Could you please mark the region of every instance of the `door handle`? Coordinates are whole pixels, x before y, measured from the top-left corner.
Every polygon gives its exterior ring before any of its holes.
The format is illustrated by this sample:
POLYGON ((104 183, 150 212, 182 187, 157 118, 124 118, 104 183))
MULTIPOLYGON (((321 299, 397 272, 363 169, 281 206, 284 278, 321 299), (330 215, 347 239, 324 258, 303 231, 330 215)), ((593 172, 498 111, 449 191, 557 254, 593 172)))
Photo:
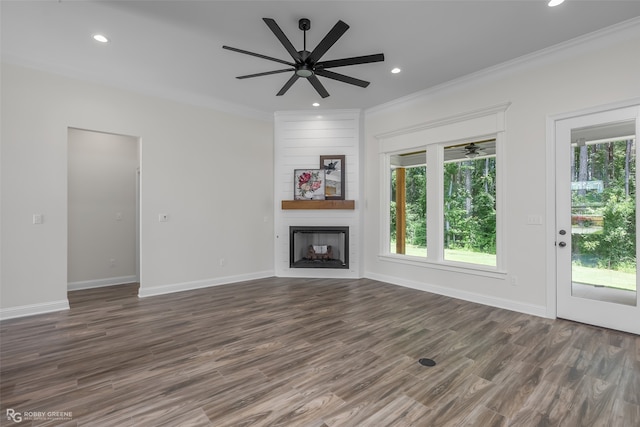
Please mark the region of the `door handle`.
POLYGON ((562 230, 559 231, 560 236, 561 235, 565 235, 566 233, 566 231, 562 229, 562 230))
POLYGON ((561 247, 565 247, 566 246, 566 242, 561 241, 562 242, 560 242, 557 244, 561 247))

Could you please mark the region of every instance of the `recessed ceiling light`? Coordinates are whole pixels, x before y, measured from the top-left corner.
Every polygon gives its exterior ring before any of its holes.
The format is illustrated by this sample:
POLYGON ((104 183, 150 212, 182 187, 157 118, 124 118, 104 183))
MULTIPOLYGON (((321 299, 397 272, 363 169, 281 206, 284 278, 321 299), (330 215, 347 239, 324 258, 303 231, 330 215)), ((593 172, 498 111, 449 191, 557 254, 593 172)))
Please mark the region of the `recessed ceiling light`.
POLYGON ((108 43, 109 41, 109 39, 105 36, 101 34, 95 34, 94 36, 93 34, 93 39, 101 43, 108 43))
POLYGON ((548 6, 551 7, 553 7, 561 4, 565 1, 563 0, 551 0, 548 2, 548 6))
POLYGON ((317 107, 321 105, 317 102, 315 102, 311 105, 315 107, 317 107))
POLYGON ((401 69, 396 67, 397 68, 393 68, 391 71, 391 73, 396 74, 401 72, 401 69))

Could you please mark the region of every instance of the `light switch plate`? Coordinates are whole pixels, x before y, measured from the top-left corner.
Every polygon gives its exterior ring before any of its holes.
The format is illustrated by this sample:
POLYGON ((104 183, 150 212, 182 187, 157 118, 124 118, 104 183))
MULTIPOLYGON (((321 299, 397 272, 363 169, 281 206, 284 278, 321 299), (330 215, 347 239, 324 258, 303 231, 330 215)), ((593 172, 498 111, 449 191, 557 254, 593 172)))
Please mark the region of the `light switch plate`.
POLYGON ((531 214, 527 216, 527 224, 530 225, 542 225, 542 216, 540 215, 531 214))

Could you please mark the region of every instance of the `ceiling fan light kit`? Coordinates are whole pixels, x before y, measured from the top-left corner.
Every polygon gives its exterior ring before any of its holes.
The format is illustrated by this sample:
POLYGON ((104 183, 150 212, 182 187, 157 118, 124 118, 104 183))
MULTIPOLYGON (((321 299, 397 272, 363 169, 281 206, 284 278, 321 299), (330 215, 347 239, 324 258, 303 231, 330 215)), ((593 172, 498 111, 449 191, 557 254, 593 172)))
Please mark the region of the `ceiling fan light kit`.
POLYGON ((327 70, 329 68, 333 68, 384 61, 383 53, 325 61, 319 61, 325 54, 350 27, 340 19, 329 32, 311 52, 306 50, 306 33, 311 27, 310 19, 305 18, 299 19, 298 28, 304 32, 303 47, 302 51, 297 51, 293 45, 275 21, 270 18, 263 18, 263 20, 293 59, 293 62, 284 60, 228 46, 222 46, 225 49, 288 65, 290 68, 239 76, 235 78, 243 79, 288 72, 294 72, 290 78, 276 95, 283 96, 299 78, 306 78, 321 97, 326 98, 329 94, 318 78, 319 76, 361 87, 367 87, 370 82, 327 70))

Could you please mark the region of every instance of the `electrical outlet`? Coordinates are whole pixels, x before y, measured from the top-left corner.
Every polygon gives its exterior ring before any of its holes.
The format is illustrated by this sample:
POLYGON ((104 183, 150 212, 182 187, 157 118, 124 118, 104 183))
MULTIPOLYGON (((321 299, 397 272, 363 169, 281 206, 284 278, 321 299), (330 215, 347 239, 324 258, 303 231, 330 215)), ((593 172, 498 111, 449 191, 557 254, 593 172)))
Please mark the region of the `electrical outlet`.
POLYGON ((111 258, 110 261, 110 267, 115 267, 116 263, 116 260, 113 258, 111 258))
POLYGON ((517 286, 518 283, 517 278, 516 276, 511 276, 510 280, 511 282, 511 286, 517 286))
POLYGON ((221 266, 225 266, 226 264, 226 259, 224 258, 220 258, 219 261, 219 265, 221 266))
POLYGON ((42 224, 43 222, 43 214, 33 214, 33 224, 42 224))

